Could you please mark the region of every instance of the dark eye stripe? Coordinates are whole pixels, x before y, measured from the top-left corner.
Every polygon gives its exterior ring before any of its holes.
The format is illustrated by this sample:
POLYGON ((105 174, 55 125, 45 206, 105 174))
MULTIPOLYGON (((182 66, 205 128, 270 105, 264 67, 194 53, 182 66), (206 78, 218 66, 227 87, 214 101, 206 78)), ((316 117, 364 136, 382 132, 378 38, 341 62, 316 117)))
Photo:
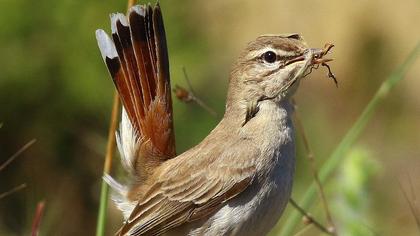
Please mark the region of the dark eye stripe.
POLYGON ((302 54, 297 54, 295 55, 285 56, 277 55, 277 60, 284 61, 286 61, 294 58, 301 55, 302 54))
MULTIPOLYGON (((287 55, 289 56, 284 55, 280 55, 276 53, 276 61, 286 61, 302 55, 302 53, 298 53, 294 55, 287 55)), ((257 61, 264 62, 264 54, 269 51, 267 51, 259 55, 255 56, 248 61, 257 61)))

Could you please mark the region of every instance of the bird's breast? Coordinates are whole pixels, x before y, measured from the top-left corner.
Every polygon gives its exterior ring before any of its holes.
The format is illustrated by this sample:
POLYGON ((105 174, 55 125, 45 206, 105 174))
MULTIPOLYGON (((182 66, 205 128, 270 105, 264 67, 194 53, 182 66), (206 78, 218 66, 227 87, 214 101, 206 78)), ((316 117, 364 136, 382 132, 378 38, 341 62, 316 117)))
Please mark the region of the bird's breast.
POLYGON ((231 200, 211 217, 198 229, 190 233, 190 235, 242 235, 240 236, 264 235, 268 233, 274 226, 279 219, 290 197, 292 186, 295 163, 294 129, 291 120, 291 111, 290 107, 268 102, 261 105, 258 114, 245 125, 242 135, 249 135, 248 137, 253 139, 260 149, 260 155, 256 157, 257 169, 257 174, 251 185, 243 192, 231 200))

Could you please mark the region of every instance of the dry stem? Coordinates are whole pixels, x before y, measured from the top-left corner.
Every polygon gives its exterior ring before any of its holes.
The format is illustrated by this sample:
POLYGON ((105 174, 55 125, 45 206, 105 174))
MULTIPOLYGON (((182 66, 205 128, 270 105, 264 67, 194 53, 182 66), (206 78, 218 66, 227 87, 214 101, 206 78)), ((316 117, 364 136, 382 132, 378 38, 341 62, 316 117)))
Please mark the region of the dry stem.
POLYGON ((416 197, 414 191, 410 175, 409 177, 408 175, 408 182, 410 186, 411 198, 411 200, 408 192, 405 190, 401 181, 401 180, 398 179, 399 186, 402 192, 404 197, 408 204, 411 212, 414 218, 419 232, 420 232, 420 212, 416 206, 416 197))
POLYGON ((180 100, 186 103, 188 103, 192 101, 204 109, 214 117, 217 117, 217 112, 215 111, 210 107, 203 101, 196 96, 186 71, 185 67, 182 68, 184 75, 184 77, 187 82, 189 89, 189 90, 186 89, 178 85, 175 85, 175 87, 173 90, 175 94, 176 97, 180 100))
POLYGON ((26 150, 37 141, 35 140, 37 139, 33 139, 30 141, 22 147, 5 162, 0 166, 0 172, 5 168, 15 159, 22 153, 26 150))
POLYGON ((39 231, 40 225, 43 215, 45 207, 45 201, 42 201, 38 203, 37 206, 34 218, 32 225, 32 231, 31 235, 33 236, 37 236, 39 235, 39 231))
POLYGON ((5 192, 0 194, 0 199, 1 199, 10 195, 16 192, 22 190, 20 189, 24 189, 27 185, 25 183, 20 185, 19 185, 5 192))
MULTIPOLYGON (((319 179, 318 172, 316 166, 315 160, 315 156, 311 148, 310 147, 305 131, 298 112, 296 108, 295 111, 295 118, 296 124, 300 133, 302 137, 304 146, 307 153, 307 157, 310 164, 310 168, 315 182, 316 183, 321 200, 326 216, 329 226, 328 230, 331 234, 332 235, 337 235, 336 230, 329 208, 322 185, 319 179)), ((295 104, 295 102, 293 99, 293 104, 295 104)))
POLYGON ((134 5, 136 1, 134 0, 128 0, 127 8, 129 9, 134 5))
MULTIPOLYGON (((309 223, 314 225, 322 231, 330 235, 334 235, 334 233, 329 230, 319 222, 315 219, 308 213, 303 209, 291 198, 289 199, 289 203, 299 211, 303 216, 307 218, 308 222, 309 223)), ((300 234, 300 232, 297 233, 300 234)))
POLYGON ((108 138, 104 166, 104 173, 105 173, 109 174, 111 169, 112 163, 112 157, 115 151, 115 133, 117 128, 118 118, 119 97, 117 92, 116 91, 114 95, 113 106, 111 116, 111 121, 109 130, 108 134, 108 138))

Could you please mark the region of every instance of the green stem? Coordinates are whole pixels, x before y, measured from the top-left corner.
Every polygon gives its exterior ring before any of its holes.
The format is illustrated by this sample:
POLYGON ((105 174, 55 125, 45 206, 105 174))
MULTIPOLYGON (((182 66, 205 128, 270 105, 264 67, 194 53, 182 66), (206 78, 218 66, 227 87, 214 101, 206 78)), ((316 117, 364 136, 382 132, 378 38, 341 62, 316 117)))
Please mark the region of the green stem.
POLYGON ((106 182, 102 180, 101 187, 100 199, 100 203, 98 217, 97 223, 96 236, 101 236, 105 235, 106 217, 106 211, 108 203, 108 199, 109 187, 107 183, 106 182))
MULTIPOLYGON (((108 135, 108 139, 104 164, 104 173, 109 174, 111 170, 112 158, 115 151, 115 134, 117 127, 118 116, 119 98, 117 93, 115 90, 114 94, 114 98, 112 111, 109 131, 108 135)), ((97 222, 96 236, 104 236, 105 234, 106 219, 107 211, 109 186, 102 178, 101 188, 100 203, 97 222)))
MULTIPOLYGON (((113 105, 111 117, 111 121, 108 136, 107 150, 105 159, 104 164, 104 173, 109 174, 111 169, 112 159, 113 154, 115 151, 115 134, 117 127, 118 118, 119 98, 117 91, 115 91, 114 94, 113 105)), ((96 232, 96 236, 104 236, 105 234, 106 220, 108 200, 109 187, 107 183, 102 179, 101 188, 100 203, 98 215, 96 232)), ((128 4, 127 8, 129 9, 135 4, 136 0, 128 0, 128 4)))
MULTIPOLYGON (((319 175, 321 183, 325 183, 327 179, 333 172, 350 148, 355 142, 363 130, 381 101, 385 98, 398 82, 402 80, 410 67, 415 61, 420 51, 420 42, 416 46, 406 59, 382 84, 368 104, 360 116, 345 136, 320 170, 319 175)), ((280 236, 287 236, 292 235, 294 230, 301 220, 301 215, 295 211, 288 218, 285 223, 284 227, 280 232, 280 236)), ((306 210, 314 203, 316 196, 316 187, 315 183, 312 183, 304 195, 299 205, 306 210)))

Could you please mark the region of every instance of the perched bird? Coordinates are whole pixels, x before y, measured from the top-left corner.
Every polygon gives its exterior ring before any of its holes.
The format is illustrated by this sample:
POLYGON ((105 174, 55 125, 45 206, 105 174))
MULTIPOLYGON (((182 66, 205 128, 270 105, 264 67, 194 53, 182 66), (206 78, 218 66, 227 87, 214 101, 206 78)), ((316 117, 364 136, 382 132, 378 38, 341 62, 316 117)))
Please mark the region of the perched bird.
POLYGON ((327 50, 309 48, 299 34, 277 35, 263 35, 248 44, 234 65, 230 75, 225 114, 220 122, 201 143, 181 154, 176 155, 172 109, 168 54, 161 10, 158 4, 153 7, 149 4, 132 6, 127 15, 119 13, 111 15, 112 40, 103 30, 96 30, 96 36, 102 56, 116 87, 123 105, 120 128, 117 134, 117 142, 123 166, 129 175, 130 183, 122 185, 106 174, 104 178, 117 193, 116 204, 123 213, 125 220, 118 235, 266 235, 281 216, 291 194, 295 163, 295 144, 294 129, 291 118, 293 109, 290 100, 300 81, 313 66, 330 60, 323 58, 327 50))

